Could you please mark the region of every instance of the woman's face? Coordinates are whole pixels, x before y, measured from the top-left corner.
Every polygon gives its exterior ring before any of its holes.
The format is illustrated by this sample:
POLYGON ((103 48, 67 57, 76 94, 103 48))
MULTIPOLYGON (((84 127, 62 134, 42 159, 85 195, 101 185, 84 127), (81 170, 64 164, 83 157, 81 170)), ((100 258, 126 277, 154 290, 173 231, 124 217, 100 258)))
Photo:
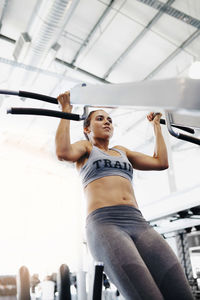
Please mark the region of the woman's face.
POLYGON ((113 133, 113 126, 111 117, 103 110, 98 110, 93 113, 91 119, 90 124, 88 128, 85 128, 86 132, 90 138, 90 139, 93 138, 110 139, 112 137, 113 133))

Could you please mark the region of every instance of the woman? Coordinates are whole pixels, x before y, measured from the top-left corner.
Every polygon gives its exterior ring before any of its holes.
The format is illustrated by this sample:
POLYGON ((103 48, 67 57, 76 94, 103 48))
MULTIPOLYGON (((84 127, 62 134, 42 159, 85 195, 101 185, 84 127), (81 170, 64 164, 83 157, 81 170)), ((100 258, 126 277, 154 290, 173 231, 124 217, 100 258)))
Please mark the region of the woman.
MULTIPOLYGON (((56 135, 56 152, 59 159, 74 162, 81 175, 87 202, 87 218, 86 227, 87 241, 91 252, 96 261, 103 261, 106 274, 119 290, 126 300, 188 300, 193 299, 191 292, 183 271, 175 255, 164 239, 145 221, 138 207, 131 182, 133 174, 133 169, 144 170, 163 170, 168 168, 168 162, 166 146, 161 132, 160 123, 161 114, 154 116, 152 112, 146 117, 153 124, 156 140, 156 145, 153 157, 143 154, 131 151, 122 146, 109 147, 109 141, 113 133, 113 127, 111 117, 103 110, 98 110, 90 113, 84 124, 84 133, 87 139, 70 144, 70 120, 61 119, 56 135)), ((70 93, 66 92, 57 97, 63 112, 71 112, 72 108, 70 104, 70 93)))

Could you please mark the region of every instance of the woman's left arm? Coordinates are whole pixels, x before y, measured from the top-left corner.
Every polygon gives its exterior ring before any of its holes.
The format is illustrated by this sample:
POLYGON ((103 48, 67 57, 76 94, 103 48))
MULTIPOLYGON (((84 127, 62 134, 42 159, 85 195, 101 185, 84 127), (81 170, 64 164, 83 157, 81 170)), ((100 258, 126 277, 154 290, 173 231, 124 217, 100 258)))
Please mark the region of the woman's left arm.
POLYGON ((147 119, 152 123, 155 135, 155 147, 153 156, 151 156, 137 152, 131 151, 129 149, 119 146, 117 147, 120 149, 126 152, 126 154, 133 167, 134 168, 140 170, 163 170, 168 168, 168 160, 167 149, 162 133, 160 123, 160 119, 162 115, 163 114, 158 114, 154 116, 153 112, 151 112, 151 113, 147 115, 147 119))
POLYGON ((167 148, 165 143, 164 138, 162 134, 160 123, 160 119, 162 115, 161 113, 154 116, 154 114, 153 113, 149 113, 151 114, 147 115, 148 120, 152 123, 155 135, 155 146, 154 153, 153 157, 158 159, 160 164, 164 169, 168 168, 168 161, 167 148))

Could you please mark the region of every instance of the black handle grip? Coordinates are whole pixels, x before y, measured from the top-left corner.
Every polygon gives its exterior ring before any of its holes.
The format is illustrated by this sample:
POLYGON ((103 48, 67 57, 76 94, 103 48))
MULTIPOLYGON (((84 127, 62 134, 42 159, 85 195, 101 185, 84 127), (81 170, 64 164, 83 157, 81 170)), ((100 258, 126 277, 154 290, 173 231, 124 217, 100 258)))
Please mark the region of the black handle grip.
MULTIPOLYGON (((195 134, 193 133, 195 133, 194 129, 188 127, 172 124, 171 125, 171 126, 185 131, 189 133, 195 134)), ((166 125, 166 121, 164 119, 160 119, 160 124, 166 125)))
POLYGON ((21 97, 23 97, 30 98, 40 100, 51 103, 55 104, 59 104, 58 103, 57 99, 49 96, 35 93, 23 91, 19 91, 19 94, 17 94, 21 97))
POLYGON ((200 139, 190 136, 179 133, 177 138, 183 140, 190 142, 195 144, 200 145, 200 139))
POLYGON ((80 121, 81 120, 79 115, 77 114, 68 113, 51 110, 42 109, 32 108, 12 108, 8 110, 7 113, 16 114, 21 114, 34 115, 38 115, 55 117, 59 118, 72 120, 76 121, 80 121))

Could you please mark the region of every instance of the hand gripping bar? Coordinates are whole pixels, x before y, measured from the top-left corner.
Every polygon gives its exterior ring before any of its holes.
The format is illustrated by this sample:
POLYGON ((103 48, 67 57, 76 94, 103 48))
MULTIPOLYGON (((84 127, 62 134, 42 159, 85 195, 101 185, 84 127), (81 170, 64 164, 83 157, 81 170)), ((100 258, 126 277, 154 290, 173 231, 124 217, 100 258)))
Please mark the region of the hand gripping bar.
MULTIPOLYGON (((88 112, 88 106, 84 106, 84 111, 83 115, 74 114, 70 113, 61 112, 53 110, 42 109, 32 108, 11 108, 7 110, 7 113, 16 114, 40 115, 47 116, 56 117, 60 118, 73 120, 78 121, 84 120, 87 116, 88 112)), ((22 97, 30 98, 47 102, 55 104, 58 104, 57 98, 55 98, 48 96, 36 93, 29 92, 23 91, 0 90, 0 94, 11 95, 22 97)))
MULTIPOLYGON (((83 120, 87 117, 88 113, 88 107, 90 106, 84 106, 84 112, 82 116, 81 116, 77 114, 67 113, 51 110, 42 109, 30 108, 12 108, 8 109, 7 113, 16 114, 21 114, 40 115, 49 116, 78 121, 83 120)), ((0 90, 0 94, 11 95, 22 97, 30 98, 47 102, 55 104, 58 104, 57 98, 51 97, 46 95, 35 93, 24 91, 23 91, 22 91, 0 90)), ((194 133, 194 129, 170 123, 170 126, 172 126, 188 132, 190 133, 194 133)), ((160 123, 162 124, 166 124, 166 122, 164 119, 160 119, 160 123)), ((179 138, 181 138, 183 134, 179 134, 179 138)), ((193 138, 194 141, 196 141, 196 138, 193 138)), ((174 136, 176 136, 177 137, 176 133, 174 136)))

